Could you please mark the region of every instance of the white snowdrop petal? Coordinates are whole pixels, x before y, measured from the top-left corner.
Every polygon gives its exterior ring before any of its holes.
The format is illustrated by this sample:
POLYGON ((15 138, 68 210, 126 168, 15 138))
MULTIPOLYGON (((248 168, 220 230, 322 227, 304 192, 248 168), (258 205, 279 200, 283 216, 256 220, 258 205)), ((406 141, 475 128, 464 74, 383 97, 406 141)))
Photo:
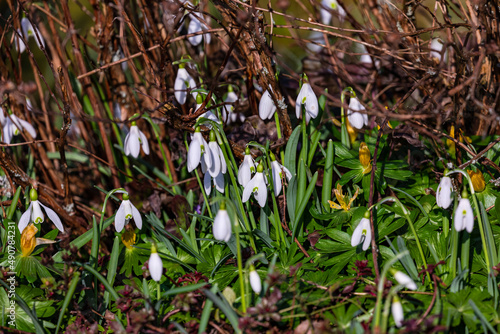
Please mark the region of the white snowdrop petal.
POLYGON ((216 240, 228 242, 230 238, 231 234, 231 225, 229 216, 227 212, 227 210, 220 209, 214 219, 213 229, 213 233, 214 237, 216 240), (229 232, 228 230, 229 227, 229 232))
POLYGON ((260 276, 258 274, 255 270, 251 270, 249 276, 250 284, 252 288, 252 289, 256 294, 260 294, 262 288, 260 276))
POLYGON ((138 132, 142 147, 143 150, 146 155, 150 155, 148 154, 150 153, 149 146, 147 138, 143 132, 139 130, 138 132))
POLYGON ((148 264, 149 269, 152 279, 158 282, 160 281, 162 276, 163 270, 163 264, 161 258, 157 252, 153 252, 155 253, 151 253, 148 264))
POLYGON ((447 209, 451 204, 452 200, 451 195, 453 190, 452 187, 451 179, 446 176, 441 179, 438 188, 436 192, 436 202, 438 206, 444 209, 447 209))
POLYGON ((281 168, 278 162, 276 161, 272 161, 271 164, 273 183, 274 193, 276 197, 279 196, 280 193, 282 189, 282 183, 280 174, 281 172, 281 168))
POLYGON ((400 271, 397 271, 394 275, 394 277, 399 284, 403 285, 407 288, 411 290, 417 290, 417 286, 413 280, 407 275, 404 273, 400 271))
POLYGON ((64 228, 62 223, 59 217, 56 212, 52 209, 46 206, 41 203, 39 203, 45 210, 46 213, 49 218, 54 224, 58 230, 64 233, 64 228))
POLYGON ((200 143, 195 139, 193 139, 190 144, 189 146, 187 160, 187 168, 188 172, 191 172, 198 167, 199 164, 201 159, 201 153, 202 155, 200 143))
POLYGON ((24 129, 25 130, 30 134, 32 138, 36 138, 37 136, 37 134, 35 128, 28 122, 24 120, 17 118, 17 121, 21 124, 19 124, 20 126, 19 127, 24 129))
POLYGON ((211 154, 212 164, 208 169, 208 171, 212 177, 215 177, 220 173, 221 169, 221 161, 219 155, 219 149, 218 145, 215 141, 211 141, 208 145, 208 149, 206 153, 205 154, 211 154))
POLYGON ((402 305, 399 300, 393 300, 391 307, 392 316, 393 316, 395 323, 397 327, 401 327, 402 323, 402 322, 404 319, 404 313, 402 305))
POLYGON ((114 223, 115 221, 115 228, 117 232, 121 232, 123 229, 125 225, 125 208, 124 201, 122 201, 119 208, 116 213, 114 223))
POLYGON ((212 178, 208 172, 204 174, 204 178, 203 182, 205 191, 208 197, 211 193, 212 183, 212 178))
POLYGON ((140 213, 136 207, 131 203, 130 202, 130 206, 132 213, 133 218, 136 226, 140 229, 142 229, 142 218, 140 213))
POLYGON ((35 223, 43 223, 44 221, 44 217, 43 213, 41 209, 40 203, 37 199, 36 201, 32 201, 32 221, 35 223))
POLYGON ((267 91, 263 94, 261 99, 259 103, 259 115, 261 119, 266 120, 264 119, 269 119, 273 116, 275 111, 276 111, 276 107, 269 92, 269 90, 265 90, 267 91))
POLYGON ((222 172, 218 174, 217 177, 213 178, 216 188, 220 193, 224 193, 224 173, 223 175, 222 172))
POLYGON ((24 232, 23 231, 27 226, 30 222, 31 214, 33 203, 31 202, 28 208, 22 215, 19 221, 18 226, 20 233, 24 232))

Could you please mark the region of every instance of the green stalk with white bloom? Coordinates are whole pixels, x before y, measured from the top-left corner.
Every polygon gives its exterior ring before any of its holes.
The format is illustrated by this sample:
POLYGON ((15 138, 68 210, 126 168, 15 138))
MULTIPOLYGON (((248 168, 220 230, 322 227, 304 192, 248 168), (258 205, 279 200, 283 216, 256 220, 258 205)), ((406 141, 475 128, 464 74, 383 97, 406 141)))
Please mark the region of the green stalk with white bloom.
POLYGON ((485 255, 485 259, 486 265, 488 269, 488 273, 491 274, 492 272, 492 264, 494 259, 494 255, 490 251, 487 246, 486 238, 484 229, 483 224, 482 216, 480 210, 479 205, 474 189, 472 181, 468 173, 460 169, 456 169, 448 172, 447 176, 456 173, 461 173, 466 178, 469 185, 471 195, 474 203, 475 211, 478 220, 483 249, 485 255))
POLYGON ((346 116, 347 116, 344 109, 345 95, 346 91, 351 93, 354 98, 356 95, 354 91, 351 87, 346 87, 341 93, 341 143, 348 149, 352 148, 351 147, 348 131, 347 132, 346 116))
POLYGON ((409 254, 408 249, 396 255, 386 263, 381 273, 379 281, 377 287, 377 298, 375 307, 375 311, 372 326, 373 326, 372 331, 377 333, 380 332, 380 319, 382 308, 382 301, 385 283, 385 279, 389 270, 395 262, 396 262, 400 259, 409 254))

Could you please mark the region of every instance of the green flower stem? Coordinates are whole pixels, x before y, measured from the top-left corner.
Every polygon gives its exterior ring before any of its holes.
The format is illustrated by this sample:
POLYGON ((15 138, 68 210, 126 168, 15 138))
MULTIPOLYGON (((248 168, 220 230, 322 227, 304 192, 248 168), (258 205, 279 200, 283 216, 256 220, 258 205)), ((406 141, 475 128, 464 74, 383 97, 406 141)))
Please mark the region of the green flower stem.
MULTIPOLYGON (((241 251, 240 241, 239 230, 239 226, 237 217, 235 217, 234 218, 234 224, 236 237, 237 257, 238 272, 240 284, 241 296, 242 307, 242 311, 245 315, 246 311, 245 290, 245 278, 243 274, 242 258, 241 251)), ((235 216, 236 216, 236 212, 235 211, 235 216)))
POLYGON ((389 271, 390 267, 400 259, 409 254, 408 249, 396 255, 391 259, 387 262, 383 268, 378 284, 377 293, 377 299, 375 309, 372 333, 380 333, 379 326, 380 328, 380 319, 382 308, 382 300, 383 296, 385 279, 388 271, 389 271))
MULTIPOLYGON (((413 234, 423 263, 425 267, 425 269, 427 269, 427 265, 425 255, 424 257, 423 249, 420 242, 418 235, 416 231, 412 220, 406 207, 401 203, 397 197, 394 197, 394 201, 401 207, 405 216, 405 217, 409 224, 413 234)), ((429 272, 427 272, 427 276, 432 283, 432 281, 429 272)))
POLYGON ((346 117, 344 109, 345 93, 347 92, 351 92, 355 97, 355 93, 351 87, 347 87, 342 91, 341 96, 341 143, 348 149, 352 148, 351 147, 349 135, 347 129, 346 117))
POLYGON ((380 333, 386 333, 387 331, 387 327, 389 315, 389 310, 392 303, 393 298, 397 295, 397 292, 401 290, 404 286, 402 285, 398 285, 391 289, 386 298, 385 305, 384 303, 384 308, 382 318, 382 322, 381 326, 380 333))
MULTIPOLYGON (((271 195, 273 204, 273 212, 274 218, 275 224, 274 222, 274 227, 276 231, 276 240, 280 245, 280 238, 286 245, 285 238, 285 237, 282 225, 281 226, 281 221, 279 213, 279 209, 276 201, 276 197, 274 196, 274 180, 272 180, 273 182, 269 182, 270 190, 271 195)), ((266 170, 271 171, 271 161, 270 156, 266 150, 267 164, 268 169, 266 170)), ((270 172, 269 175, 271 179, 273 178, 272 172, 270 172)))
POLYGON ((444 237, 447 238, 450 230, 449 218, 448 213, 449 212, 445 211, 442 217, 443 219, 443 227, 444 237))
POLYGON ((456 173, 460 173, 465 176, 469 185, 471 195, 473 199, 475 212, 477 217, 483 249, 486 265, 488 269, 488 273, 492 273, 492 269, 491 264, 492 260, 490 258, 487 246, 485 234, 483 226, 482 218, 480 210, 479 205, 474 189, 472 182, 468 173, 460 169, 456 169, 449 172, 446 176, 456 173))
POLYGON ((305 118, 305 110, 303 106, 302 109, 302 120, 301 124, 302 138, 303 139, 301 152, 300 157, 305 161, 307 161, 308 153, 308 146, 309 142, 307 134, 307 126, 305 118))
POLYGON ((451 234, 451 279, 453 279, 456 277, 457 269, 458 247, 459 248, 458 236, 458 232, 454 229, 452 229, 451 234))
MULTIPOLYGON (((143 118, 147 120, 150 123, 159 146, 160 150, 162 154, 162 159, 163 157, 165 167, 167 171, 168 175, 170 181, 173 182, 173 179, 169 164, 166 155, 165 151, 163 147, 159 132, 156 123, 155 125, 149 116, 144 116, 143 118)), ((176 195, 177 194, 176 187, 173 187, 173 191, 176 195)))
POLYGON ((469 262, 470 258, 470 235, 465 232, 461 233, 461 264, 462 268, 460 269, 464 270, 468 269, 469 262))
MULTIPOLYGON (((257 250, 249 220, 245 212, 242 201, 241 196, 239 189, 240 189, 239 185, 236 180, 233 170, 234 167, 236 171, 237 166, 233 156, 231 155, 233 165, 232 169, 231 166, 228 154, 231 150, 224 133, 219 127, 220 125, 214 122, 212 123, 217 125, 215 128, 219 131, 215 131, 217 138, 218 143, 222 150, 223 155, 227 165, 230 178, 236 193, 236 199, 241 213, 244 221, 245 228, 248 234, 252 248, 257 254, 257 250)), ((256 230, 256 225, 252 227, 256 230)))
POLYGON ((156 282, 157 290, 156 288, 157 292, 157 301, 159 301, 161 297, 161 290, 160 283, 158 282, 156 282))
MULTIPOLYGON (((275 112, 274 117, 275 117, 275 121, 277 132, 278 139, 281 139, 282 137, 281 128, 280 130, 280 125, 279 116, 277 112, 275 112)), ((280 155, 282 163, 284 163, 285 159, 284 158, 284 150, 280 150, 280 155)))

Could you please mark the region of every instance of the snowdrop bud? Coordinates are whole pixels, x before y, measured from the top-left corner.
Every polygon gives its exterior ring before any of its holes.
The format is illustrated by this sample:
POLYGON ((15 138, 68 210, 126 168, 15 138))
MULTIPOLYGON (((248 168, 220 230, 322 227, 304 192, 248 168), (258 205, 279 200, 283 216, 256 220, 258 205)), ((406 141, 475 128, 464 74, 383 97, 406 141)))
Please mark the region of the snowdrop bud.
MULTIPOLYGON (((452 200, 451 195, 453 191, 451 180, 448 176, 444 176, 441 180, 438 186, 436 193, 436 202, 438 206, 444 209, 447 209, 451 204, 452 200)), ((445 171, 444 175, 448 172, 445 171)))
POLYGON ((269 84, 269 89, 265 91, 259 103, 259 115, 262 120, 271 119, 277 109, 271 96, 269 92, 273 90, 269 84))
POLYGON ((260 294, 260 293, 262 289, 261 281, 260 277, 256 271, 254 266, 252 264, 250 267, 250 271, 249 278, 252 289, 256 294, 260 294))
POLYGON ((348 109, 348 119, 351 126, 359 130, 359 129, 364 128, 362 127, 368 125, 368 114, 359 112, 367 110, 365 108, 356 97, 351 97, 348 109))
POLYGON ((400 271, 395 271, 393 274, 394 277, 398 283, 402 285, 408 289, 413 290, 417 290, 417 286, 413 280, 407 275, 400 271))
POLYGON ((226 208, 225 202, 222 202, 218 212, 214 219, 213 232, 214 237, 216 240, 228 242, 230 239, 232 231, 231 222, 228 214, 226 208))
MULTIPOLYGON (((430 50, 429 57, 434 60, 436 60, 439 64, 443 59, 442 52, 443 48, 443 44, 441 40, 437 38, 433 38, 430 44, 430 50)), ((446 60, 446 53, 445 51, 444 57, 446 60)))
POLYGON ((402 305, 398 297, 394 295, 393 301, 391 307, 392 316, 393 316, 395 323, 397 327, 401 327, 402 326, 402 322, 404 319, 404 313, 402 305))
POLYGON ((364 216, 359 223, 353 232, 351 239, 351 246, 355 247, 362 243, 362 248, 364 252, 369 248, 371 241, 371 232, 370 219, 369 221, 370 216, 369 211, 366 211, 364 216))
POLYGON ((151 249, 151 254, 149 260, 149 270, 152 278, 158 283, 161 279, 163 271, 163 264, 161 258, 157 252, 156 246, 154 244, 151 249))
POLYGON ((459 202, 455 210, 454 217, 454 226, 457 232, 459 232, 465 229, 467 232, 472 233, 473 228, 474 224, 474 217, 472 209, 469 198, 466 189, 462 193, 462 197, 459 202))

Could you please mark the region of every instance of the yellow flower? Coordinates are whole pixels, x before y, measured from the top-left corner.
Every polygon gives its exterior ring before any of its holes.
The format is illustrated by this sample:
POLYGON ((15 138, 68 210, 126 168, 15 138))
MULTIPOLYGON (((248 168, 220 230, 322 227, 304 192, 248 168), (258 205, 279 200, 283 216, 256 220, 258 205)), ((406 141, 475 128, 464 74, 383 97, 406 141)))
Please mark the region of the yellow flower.
POLYGON ((343 194, 341 184, 337 184, 337 188, 333 190, 339 204, 329 200, 330 207, 334 209, 342 209, 345 211, 349 211, 351 206, 351 205, 358 195, 359 189, 358 187, 353 197, 351 199, 346 193, 345 197, 343 194))
MULTIPOLYGON (((460 129, 460 133, 458 137, 459 141, 462 142, 471 143, 471 138, 463 135, 462 131, 460 129)), ((446 139, 446 143, 452 152, 453 151, 455 150, 455 143, 454 141, 450 139, 446 139)), ((455 129, 453 125, 450 127, 449 136, 455 138, 455 129)))
POLYGON ((23 231, 21 235, 21 246, 22 256, 24 257, 28 257, 33 251, 36 246, 36 237, 35 237, 38 230, 33 223, 30 223, 23 231))
POLYGON ((371 154, 368 147, 366 143, 362 142, 360 145, 359 152, 359 159, 364 169, 363 170, 363 174, 365 174, 370 173, 372 169, 371 160, 371 154))
POLYGON ((30 223, 23 231, 21 235, 21 243, 20 241, 21 247, 22 257, 27 257, 31 255, 35 247, 39 245, 55 243, 55 241, 47 239, 41 238, 37 238, 35 237, 38 231, 38 230, 33 223, 30 223))
POLYGON ((358 133, 357 129, 353 128, 350 124, 347 118, 346 121, 346 126, 347 130, 350 140, 351 144, 355 142, 357 138, 358 133))
POLYGON ((485 189, 485 185, 486 186, 484 177, 481 171, 477 169, 477 173, 472 170, 467 171, 471 179, 473 186, 474 190, 477 192, 481 192, 485 189))
POLYGON ((121 235, 121 239, 123 243, 126 247, 128 249, 133 249, 133 245, 135 244, 136 240, 136 234, 132 231, 126 231, 121 235))

